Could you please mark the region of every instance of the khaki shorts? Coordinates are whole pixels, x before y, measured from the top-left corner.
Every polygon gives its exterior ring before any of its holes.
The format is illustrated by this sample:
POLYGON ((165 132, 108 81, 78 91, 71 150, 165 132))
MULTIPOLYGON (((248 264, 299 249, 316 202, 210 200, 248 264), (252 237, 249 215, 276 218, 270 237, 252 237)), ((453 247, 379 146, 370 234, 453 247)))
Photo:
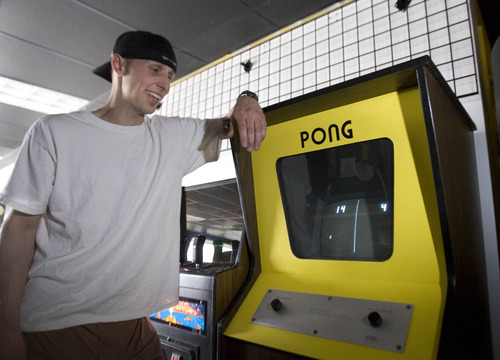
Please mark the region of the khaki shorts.
POLYGON ((147 318, 109 323, 100 323, 77 326, 59 330, 38 332, 28 332, 23 334, 27 345, 29 360, 67 360, 128 360, 164 360, 164 354, 157 334, 153 326, 147 318))

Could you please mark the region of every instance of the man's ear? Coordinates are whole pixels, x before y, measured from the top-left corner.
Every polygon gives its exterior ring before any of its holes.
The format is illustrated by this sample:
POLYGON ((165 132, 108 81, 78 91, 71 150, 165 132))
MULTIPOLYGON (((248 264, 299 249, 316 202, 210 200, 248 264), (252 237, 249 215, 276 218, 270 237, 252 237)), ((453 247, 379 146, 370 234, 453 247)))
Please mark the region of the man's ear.
POLYGON ((117 54, 113 54, 111 58, 111 63, 112 71, 113 71, 120 77, 122 77, 125 73, 126 69, 125 60, 121 55, 117 54))

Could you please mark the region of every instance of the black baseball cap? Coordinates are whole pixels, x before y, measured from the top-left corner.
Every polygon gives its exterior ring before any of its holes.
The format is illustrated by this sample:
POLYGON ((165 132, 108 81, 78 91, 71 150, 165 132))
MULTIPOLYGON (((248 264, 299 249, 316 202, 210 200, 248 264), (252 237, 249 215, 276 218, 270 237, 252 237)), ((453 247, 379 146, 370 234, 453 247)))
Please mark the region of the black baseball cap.
MULTIPOLYGON (((113 54, 118 54, 125 58, 134 59, 144 59, 157 61, 171 67, 176 73, 177 67, 176 56, 170 42, 162 36, 154 34, 150 32, 142 31, 130 31, 124 33, 117 38, 113 50, 113 54)), ((93 73, 111 82, 111 61, 108 62, 94 69, 93 73)))

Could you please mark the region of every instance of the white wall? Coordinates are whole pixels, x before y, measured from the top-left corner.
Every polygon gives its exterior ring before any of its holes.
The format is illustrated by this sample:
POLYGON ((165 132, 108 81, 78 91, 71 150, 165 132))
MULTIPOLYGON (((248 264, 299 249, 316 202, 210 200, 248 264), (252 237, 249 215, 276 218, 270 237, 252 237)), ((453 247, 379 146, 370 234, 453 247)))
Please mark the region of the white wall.
POLYGON ((476 160, 478 172, 478 178, 483 226, 483 232, 488 285, 490 304, 490 314, 492 330, 492 337, 494 349, 494 359, 500 359, 500 322, 500 267, 498 253, 498 240, 497 240, 491 177, 486 135, 485 130, 485 121, 483 113, 483 107, 480 95, 464 98, 460 100, 477 126, 477 130, 474 135, 476 154, 476 160))

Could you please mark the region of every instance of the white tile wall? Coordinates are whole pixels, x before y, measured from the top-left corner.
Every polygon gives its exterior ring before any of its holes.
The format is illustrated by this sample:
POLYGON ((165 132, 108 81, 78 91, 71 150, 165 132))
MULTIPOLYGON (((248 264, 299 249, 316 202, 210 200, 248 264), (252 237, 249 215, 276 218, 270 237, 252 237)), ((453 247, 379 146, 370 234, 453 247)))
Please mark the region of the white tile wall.
POLYGON ((217 117, 227 113, 240 92, 247 89, 257 92, 262 106, 268 106, 295 97, 424 55, 430 56, 454 92, 461 97, 477 93, 477 79, 471 35, 471 25, 467 0, 413 0, 406 12, 398 11, 392 2, 385 0, 358 0, 339 3, 324 13, 269 40, 238 53, 233 56, 175 84, 165 101, 165 105, 161 111, 163 114, 207 118, 217 117), (251 71, 246 73, 241 64, 250 60, 253 64, 251 71))

